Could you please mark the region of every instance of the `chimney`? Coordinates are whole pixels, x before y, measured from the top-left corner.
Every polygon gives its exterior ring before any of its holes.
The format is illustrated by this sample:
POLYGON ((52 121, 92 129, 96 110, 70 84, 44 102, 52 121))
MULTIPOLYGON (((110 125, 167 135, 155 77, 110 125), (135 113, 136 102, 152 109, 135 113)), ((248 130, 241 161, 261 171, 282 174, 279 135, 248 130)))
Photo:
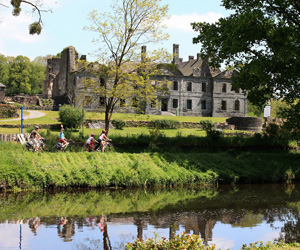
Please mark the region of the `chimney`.
POLYGON ((174 64, 178 64, 179 62, 179 44, 173 44, 173 62, 174 64))
POLYGON ((189 56, 189 61, 194 60, 194 56, 189 56))
POLYGON ((197 59, 198 61, 201 60, 201 54, 199 53, 197 53, 197 59))
POLYGON ((179 58, 179 62, 182 63, 183 62, 183 58, 179 58))
POLYGON ((144 44, 141 48, 141 61, 144 62, 146 61, 146 47, 144 44))

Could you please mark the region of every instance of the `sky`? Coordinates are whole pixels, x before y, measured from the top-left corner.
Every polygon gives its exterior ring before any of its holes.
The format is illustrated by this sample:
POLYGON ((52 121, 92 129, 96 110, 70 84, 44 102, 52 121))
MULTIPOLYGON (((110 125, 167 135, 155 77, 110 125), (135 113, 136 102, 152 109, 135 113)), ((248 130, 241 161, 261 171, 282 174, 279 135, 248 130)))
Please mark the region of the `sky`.
MULTIPOLYGON (((74 46, 80 55, 87 55, 88 61, 95 61, 95 52, 97 45, 91 42, 95 38, 97 33, 83 30, 83 27, 91 24, 88 18, 88 14, 95 9, 100 13, 105 12, 109 12, 113 0, 43 0, 44 10, 51 8, 52 12, 42 12, 43 24, 43 29, 41 35, 29 35, 28 30, 29 24, 38 19, 34 16, 30 13, 31 8, 24 5, 20 16, 15 17, 11 14, 12 8, 7 8, 0 6, 0 54, 7 56, 14 56, 21 55, 29 57, 32 60, 38 56, 55 55, 68 46, 74 46)), ((216 21, 220 18, 229 15, 228 11, 221 5, 221 0, 162 0, 162 4, 168 4, 170 18, 166 21, 167 29, 166 31, 170 36, 169 40, 161 44, 156 45, 156 48, 165 48, 168 52, 172 53, 174 43, 179 44, 179 57, 182 57, 187 62, 189 54, 195 56, 200 50, 200 44, 196 45, 192 44, 192 38, 198 35, 193 31, 190 25, 191 22, 207 22, 211 23, 216 21)), ((10 0, 0 0, 0 2, 9 5, 10 0)))

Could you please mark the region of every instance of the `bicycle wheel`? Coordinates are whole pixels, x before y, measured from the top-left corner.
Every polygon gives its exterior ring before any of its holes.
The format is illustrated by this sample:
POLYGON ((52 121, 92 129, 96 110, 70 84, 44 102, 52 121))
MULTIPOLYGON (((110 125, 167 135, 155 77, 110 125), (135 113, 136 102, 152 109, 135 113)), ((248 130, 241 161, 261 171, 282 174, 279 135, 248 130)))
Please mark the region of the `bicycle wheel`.
POLYGON ((106 146, 105 151, 106 152, 114 152, 115 151, 114 146, 110 143, 106 146))

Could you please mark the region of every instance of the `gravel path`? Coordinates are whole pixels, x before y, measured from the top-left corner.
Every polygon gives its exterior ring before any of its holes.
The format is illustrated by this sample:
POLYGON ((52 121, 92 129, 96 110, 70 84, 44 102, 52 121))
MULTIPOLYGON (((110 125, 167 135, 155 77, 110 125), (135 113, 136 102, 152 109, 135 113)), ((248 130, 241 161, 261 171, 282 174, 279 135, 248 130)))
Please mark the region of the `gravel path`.
MULTIPOLYGON (((37 118, 45 116, 45 113, 39 111, 31 110, 25 110, 30 113, 27 115, 23 115, 23 120, 25 120, 37 118)), ((1 122, 6 121, 12 121, 19 120, 22 118, 21 117, 17 118, 4 120, 0 120, 1 122)))

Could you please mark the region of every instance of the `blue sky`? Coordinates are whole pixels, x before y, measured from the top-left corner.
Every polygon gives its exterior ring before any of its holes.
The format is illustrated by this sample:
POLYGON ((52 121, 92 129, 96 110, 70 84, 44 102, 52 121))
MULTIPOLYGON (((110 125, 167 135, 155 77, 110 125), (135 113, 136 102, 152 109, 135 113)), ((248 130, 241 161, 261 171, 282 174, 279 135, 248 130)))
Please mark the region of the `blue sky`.
MULTIPOLYGON (((23 55, 29 57, 32 61, 36 56, 55 55, 68 46, 74 46, 80 54, 86 54, 90 62, 97 59, 93 57, 93 53, 97 47, 91 42, 96 34, 83 30, 83 26, 89 26, 90 23, 87 18, 89 12, 95 9, 99 12, 109 11, 112 0, 43 0, 45 9, 51 8, 53 13, 43 13, 43 29, 42 34, 33 36, 28 34, 28 26, 35 18, 29 13, 30 9, 24 6, 22 14, 18 17, 11 16, 11 8, 0 7, 0 54, 7 56, 12 56, 23 55)), ((180 57, 187 61, 189 55, 196 55, 199 51, 201 45, 192 45, 192 38, 197 35, 192 29, 189 24, 194 21, 216 22, 220 17, 229 16, 228 12, 221 5, 221 0, 163 0, 162 3, 169 5, 169 12, 170 18, 167 22, 168 27, 167 31, 170 35, 170 39, 166 42, 156 46, 166 48, 171 54, 172 50, 172 44, 176 43, 180 45, 180 57)), ((0 2, 9 5, 10 0, 1 0, 0 2)))

